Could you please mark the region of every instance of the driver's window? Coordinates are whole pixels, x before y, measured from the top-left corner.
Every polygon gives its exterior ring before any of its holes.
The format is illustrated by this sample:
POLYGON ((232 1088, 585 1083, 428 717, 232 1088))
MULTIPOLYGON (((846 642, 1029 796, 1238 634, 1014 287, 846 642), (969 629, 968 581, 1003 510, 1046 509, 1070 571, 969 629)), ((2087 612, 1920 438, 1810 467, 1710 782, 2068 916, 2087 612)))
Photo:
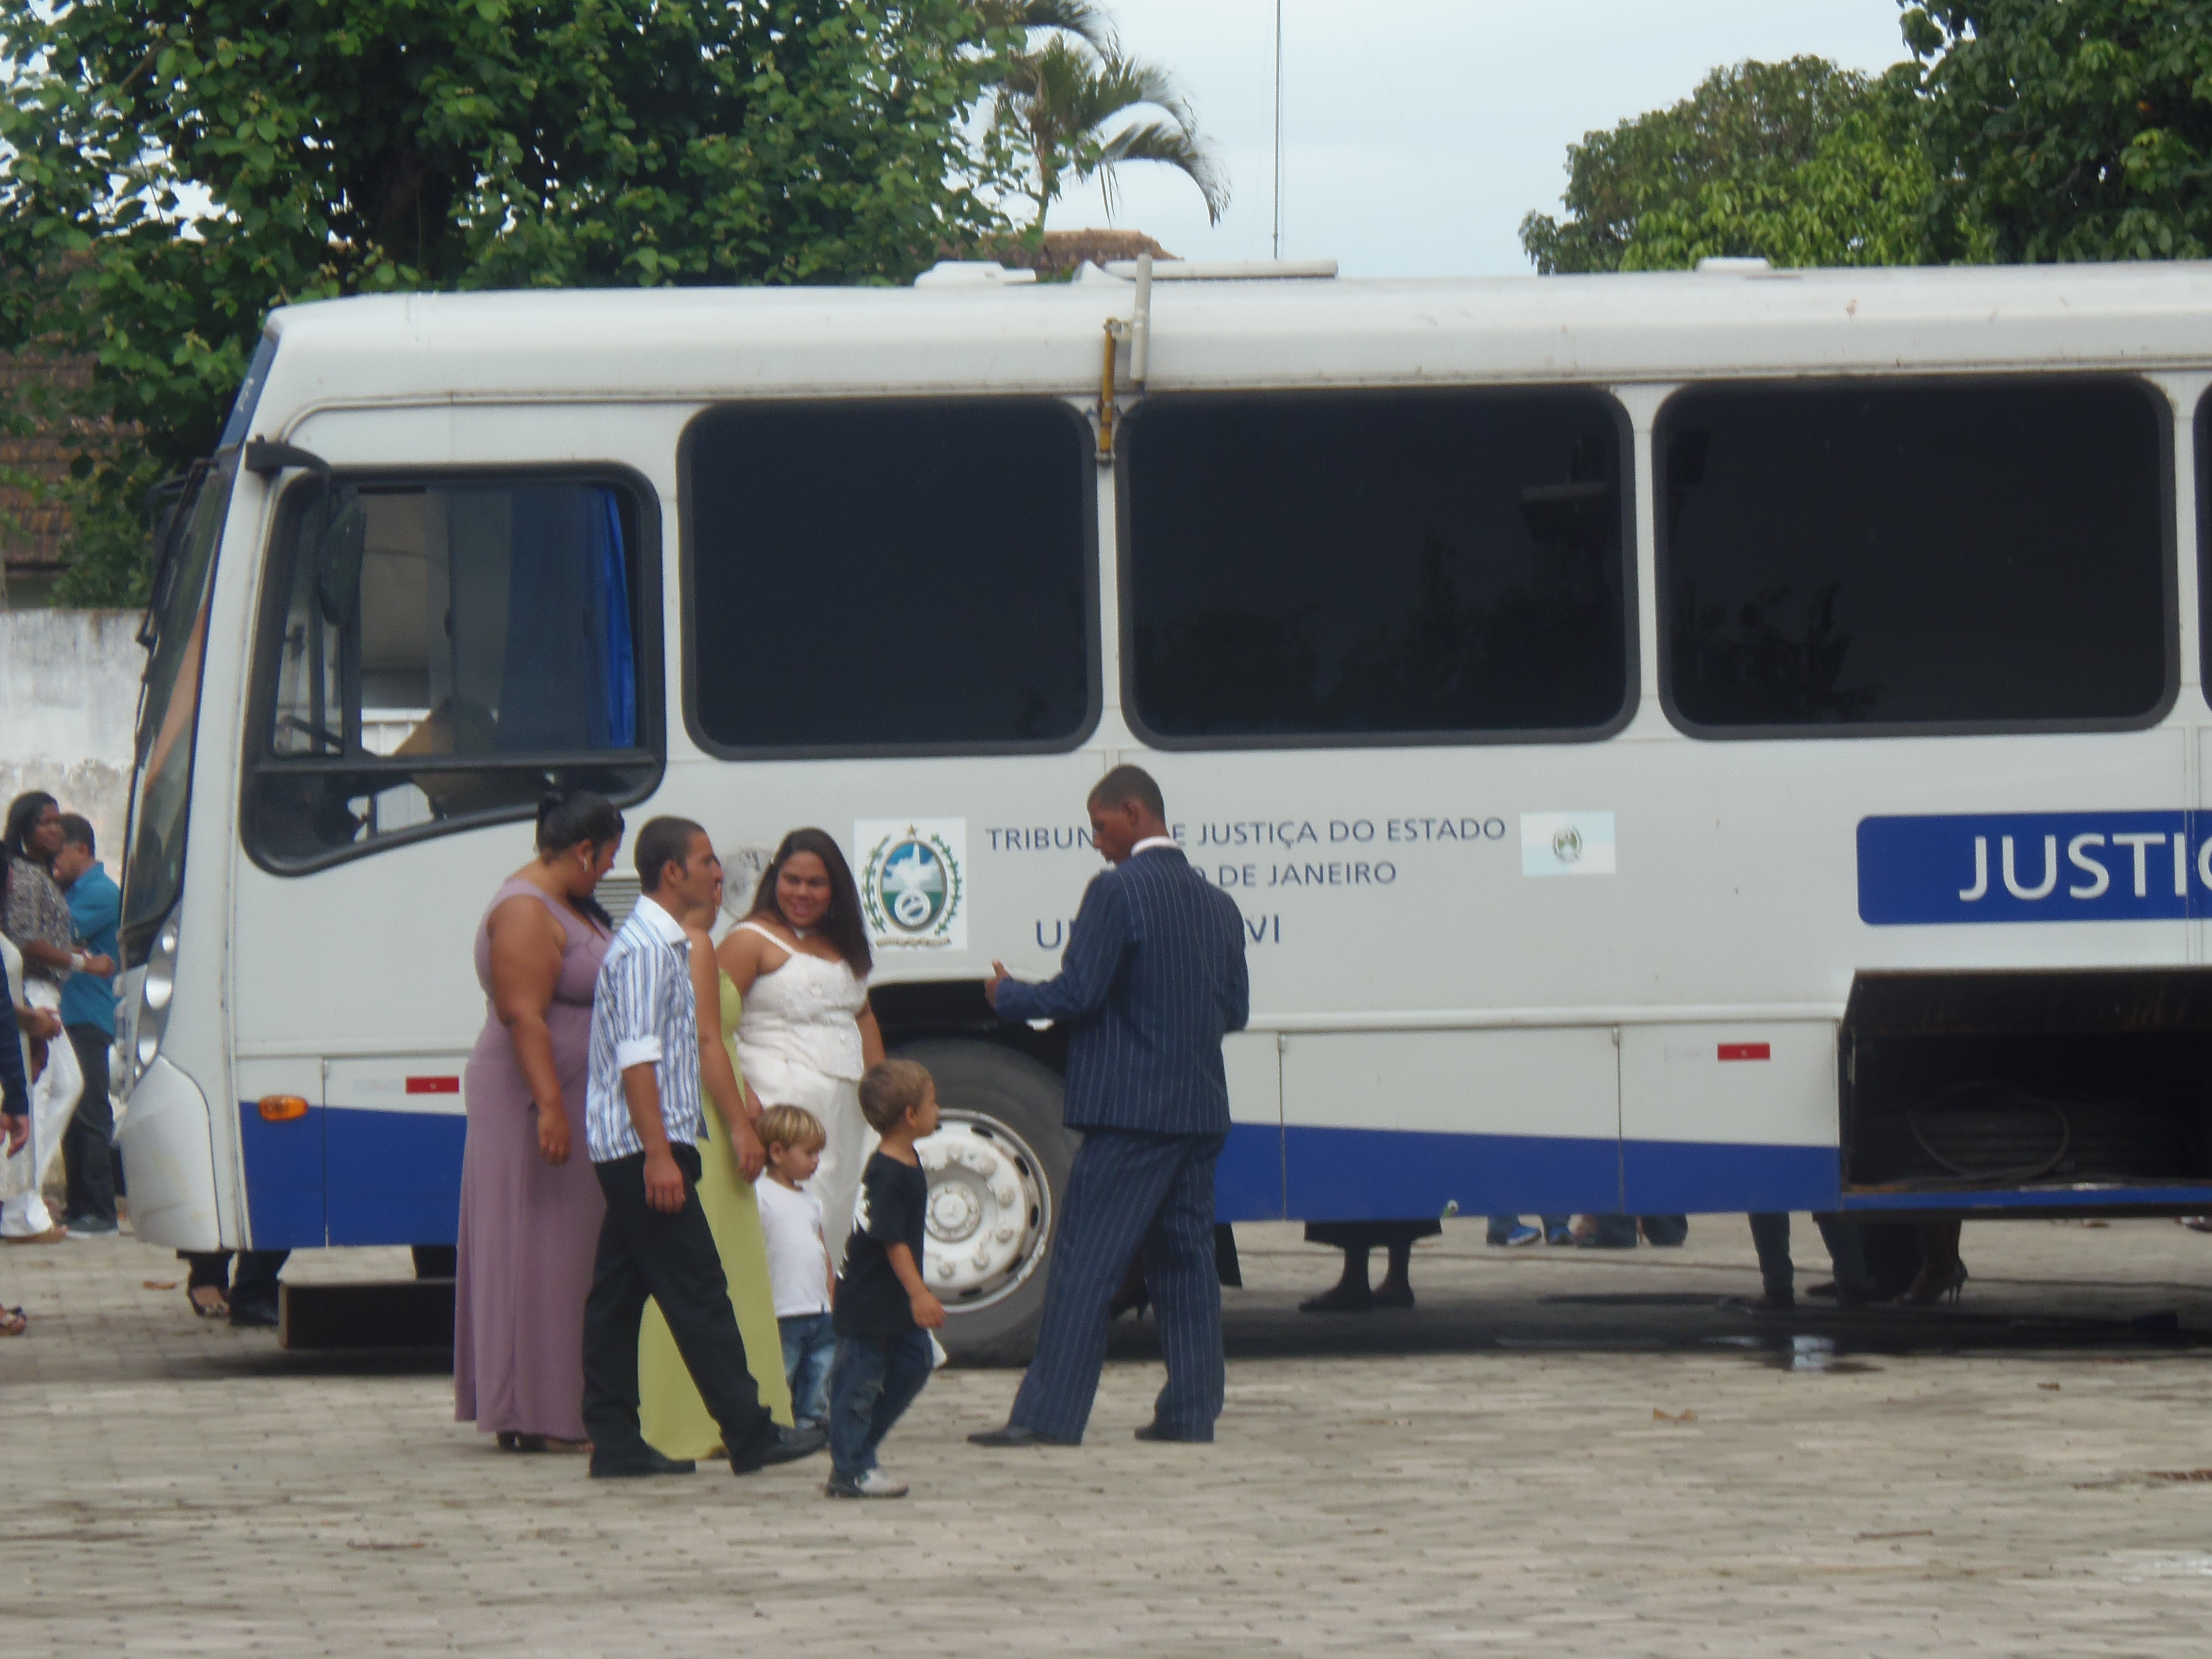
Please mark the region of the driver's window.
POLYGON ((638 749, 636 554, 641 514, 629 490, 606 482, 483 483, 311 486, 285 517, 286 602, 268 667, 270 717, 255 788, 258 850, 279 861, 313 858, 423 824, 510 811, 534 800, 556 775, 617 793, 638 749))

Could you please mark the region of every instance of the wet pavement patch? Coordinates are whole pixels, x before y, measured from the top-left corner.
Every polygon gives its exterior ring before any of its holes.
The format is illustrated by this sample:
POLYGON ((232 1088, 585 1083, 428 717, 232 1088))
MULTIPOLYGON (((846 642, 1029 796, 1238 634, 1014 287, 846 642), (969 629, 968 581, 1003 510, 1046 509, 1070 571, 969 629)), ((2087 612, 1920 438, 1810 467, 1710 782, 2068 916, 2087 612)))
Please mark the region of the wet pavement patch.
POLYGON ((1840 1355, 1834 1339, 1821 1334, 1777 1334, 1771 1336, 1710 1337, 1704 1340, 1711 1346, 1735 1348, 1777 1370, 1796 1374, 1845 1375, 1877 1371, 1883 1368, 1840 1355))
POLYGON ((1711 1292, 1670 1291, 1658 1292, 1553 1295, 1538 1298, 1541 1304, 1603 1307, 1715 1307, 1720 1299, 1711 1292))

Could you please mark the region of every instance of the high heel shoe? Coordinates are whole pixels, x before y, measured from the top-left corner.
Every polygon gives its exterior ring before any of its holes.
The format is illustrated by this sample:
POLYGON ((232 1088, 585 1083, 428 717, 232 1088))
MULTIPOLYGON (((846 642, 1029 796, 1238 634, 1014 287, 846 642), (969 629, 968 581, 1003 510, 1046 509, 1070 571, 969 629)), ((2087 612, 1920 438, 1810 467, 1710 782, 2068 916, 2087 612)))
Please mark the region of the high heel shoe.
POLYGON ((1954 1304, 1958 1302, 1970 1273, 1961 1260, 1954 1263, 1948 1272, 1933 1275, 1924 1267, 1911 1287, 1897 1299, 1897 1305, 1928 1306, 1947 1300, 1954 1304))

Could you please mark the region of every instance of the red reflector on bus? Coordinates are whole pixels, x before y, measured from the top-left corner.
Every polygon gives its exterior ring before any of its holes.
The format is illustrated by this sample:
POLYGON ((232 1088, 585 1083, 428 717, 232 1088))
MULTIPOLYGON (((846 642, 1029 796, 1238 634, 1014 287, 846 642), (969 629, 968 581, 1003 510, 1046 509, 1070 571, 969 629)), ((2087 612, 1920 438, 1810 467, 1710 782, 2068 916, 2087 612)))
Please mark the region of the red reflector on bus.
POLYGON ((1718 1045, 1717 1058, 1722 1061, 1771 1060, 1771 1044, 1765 1042, 1747 1042, 1744 1043, 1723 1043, 1718 1045))
POLYGON ((405 1080, 405 1092, 410 1095, 459 1093, 460 1079, 456 1076, 410 1076, 405 1080))

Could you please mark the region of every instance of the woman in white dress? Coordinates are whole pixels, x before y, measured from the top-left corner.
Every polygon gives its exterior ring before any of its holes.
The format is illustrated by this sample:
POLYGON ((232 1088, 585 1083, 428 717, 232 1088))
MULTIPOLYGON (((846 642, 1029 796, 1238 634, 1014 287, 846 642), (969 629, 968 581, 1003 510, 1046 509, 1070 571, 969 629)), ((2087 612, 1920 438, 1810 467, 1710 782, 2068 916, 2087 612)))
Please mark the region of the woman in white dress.
POLYGON ((756 890, 750 914, 720 942, 716 958, 743 1000, 734 1043, 751 1111, 784 1103, 805 1108, 823 1123, 828 1138, 819 1168, 810 1183, 829 1226, 833 1263, 842 1267, 863 1170, 878 1139, 860 1113, 857 1085, 866 1069, 884 1058, 881 1035, 868 1000, 866 981, 872 966, 866 926, 849 866, 831 836, 817 829, 801 829, 787 835, 756 890))

